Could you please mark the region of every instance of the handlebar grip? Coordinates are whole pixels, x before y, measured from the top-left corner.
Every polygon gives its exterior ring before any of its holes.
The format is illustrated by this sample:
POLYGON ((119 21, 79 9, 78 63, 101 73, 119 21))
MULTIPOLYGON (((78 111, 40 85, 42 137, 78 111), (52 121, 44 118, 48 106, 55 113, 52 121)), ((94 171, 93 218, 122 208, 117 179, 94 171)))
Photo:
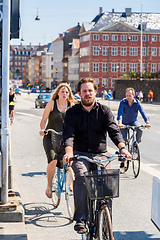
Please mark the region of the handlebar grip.
POLYGON ((49 132, 46 130, 44 130, 44 134, 47 134, 49 132))
POLYGON ((69 159, 71 160, 68 161, 76 161, 77 159, 77 157, 75 156, 69 159))

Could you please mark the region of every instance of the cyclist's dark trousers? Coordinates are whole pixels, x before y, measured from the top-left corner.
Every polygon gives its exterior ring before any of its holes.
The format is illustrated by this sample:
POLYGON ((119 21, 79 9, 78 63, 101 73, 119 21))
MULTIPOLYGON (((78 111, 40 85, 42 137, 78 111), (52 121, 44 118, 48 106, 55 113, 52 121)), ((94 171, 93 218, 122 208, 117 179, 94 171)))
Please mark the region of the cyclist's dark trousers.
MULTIPOLYGON (((141 129, 137 129, 136 138, 136 140, 139 144, 141 142, 142 132, 142 130, 141 129)), ((127 136, 127 129, 121 129, 121 131, 123 138, 125 141, 126 143, 128 141, 127 136)), ((133 122, 135 123, 129 125, 135 126, 139 126, 138 122, 133 122)))
MULTIPOLYGON (((83 175, 83 173, 89 171, 90 169, 91 164, 87 161, 83 159, 81 159, 73 162, 72 167, 75 174, 75 180, 73 185, 74 195, 75 209, 74 220, 80 220, 78 219, 88 220, 88 203, 87 192, 83 175)), ((90 153, 84 153, 76 151, 74 151, 74 155, 79 154, 79 155, 83 155, 93 159, 94 157, 97 158, 98 156, 98 155, 90 153)), ((92 167, 96 169, 96 163, 95 166, 92 167)), ((106 155, 105 158, 106 160, 106 155)))

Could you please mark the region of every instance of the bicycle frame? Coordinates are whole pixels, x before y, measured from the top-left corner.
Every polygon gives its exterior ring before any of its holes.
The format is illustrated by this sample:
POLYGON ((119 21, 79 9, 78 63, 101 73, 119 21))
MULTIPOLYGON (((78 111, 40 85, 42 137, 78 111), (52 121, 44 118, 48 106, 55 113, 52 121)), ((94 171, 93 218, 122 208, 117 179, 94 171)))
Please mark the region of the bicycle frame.
POLYGON ((59 196, 57 197, 61 198, 61 194, 62 192, 66 192, 66 181, 65 172, 66 168, 70 165, 65 165, 64 164, 63 169, 57 168, 59 167, 56 168, 57 170, 58 186, 59 190, 59 196))

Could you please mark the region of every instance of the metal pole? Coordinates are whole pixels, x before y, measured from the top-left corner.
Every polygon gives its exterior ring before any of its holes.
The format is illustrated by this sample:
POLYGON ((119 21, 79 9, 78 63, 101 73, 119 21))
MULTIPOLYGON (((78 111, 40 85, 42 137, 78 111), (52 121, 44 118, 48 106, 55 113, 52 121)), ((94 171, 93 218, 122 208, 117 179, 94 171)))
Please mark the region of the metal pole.
POLYGON ((2 40, 2 96, 1 107, 2 121, 1 136, 2 140, 1 144, 2 154, 2 184, 1 199, 1 203, 4 204, 8 202, 8 150, 9 124, 9 49, 10 29, 10 0, 3 0, 3 24, 2 31, 3 35, 2 40))

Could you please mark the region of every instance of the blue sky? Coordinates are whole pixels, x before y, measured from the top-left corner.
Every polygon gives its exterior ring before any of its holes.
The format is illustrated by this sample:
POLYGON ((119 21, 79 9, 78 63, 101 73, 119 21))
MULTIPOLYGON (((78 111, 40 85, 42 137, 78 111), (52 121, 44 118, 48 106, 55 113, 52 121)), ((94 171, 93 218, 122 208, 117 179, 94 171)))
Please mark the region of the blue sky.
POLYGON ((107 11, 111 12, 114 7, 115 12, 121 12, 125 11, 125 8, 132 8, 132 12, 141 12, 141 7, 143 12, 151 12, 160 13, 160 0, 113 0, 109 1, 105 0, 50 0, 20 0, 21 24, 20 34, 20 38, 16 40, 11 40, 9 44, 19 44, 22 42, 19 40, 23 37, 24 38, 23 45, 28 44, 39 44, 43 45, 53 41, 59 36, 59 33, 63 33, 68 29, 77 25, 78 21, 81 26, 83 22, 88 22, 92 21, 95 16, 99 13, 99 7, 103 7, 103 12, 107 11), (35 17, 37 16, 37 11, 41 21, 35 21, 35 17))

